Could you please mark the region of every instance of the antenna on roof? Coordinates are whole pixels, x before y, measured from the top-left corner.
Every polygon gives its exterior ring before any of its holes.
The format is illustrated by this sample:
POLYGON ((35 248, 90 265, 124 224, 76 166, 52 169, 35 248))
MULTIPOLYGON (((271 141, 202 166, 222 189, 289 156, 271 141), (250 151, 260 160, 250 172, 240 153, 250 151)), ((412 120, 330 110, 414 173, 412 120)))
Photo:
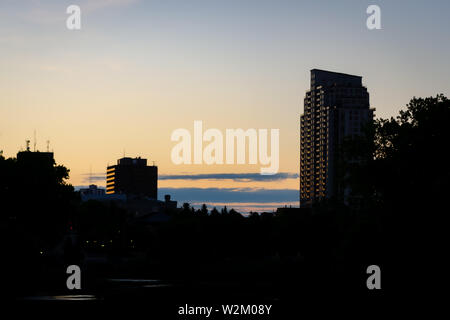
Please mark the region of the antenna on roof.
POLYGON ((49 150, 50 140, 48 140, 46 141, 47 145, 47 152, 51 152, 49 150))
POLYGON ((30 151, 30 140, 26 140, 26 151, 30 151))
POLYGON ((36 130, 34 130, 34 147, 33 151, 36 152, 36 130))

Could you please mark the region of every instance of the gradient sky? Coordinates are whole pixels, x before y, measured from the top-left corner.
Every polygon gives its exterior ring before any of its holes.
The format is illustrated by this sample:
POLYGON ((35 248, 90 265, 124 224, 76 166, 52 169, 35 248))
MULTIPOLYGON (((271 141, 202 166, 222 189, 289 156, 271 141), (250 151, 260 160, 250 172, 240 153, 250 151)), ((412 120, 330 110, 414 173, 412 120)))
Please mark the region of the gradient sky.
POLYGON ((173 165, 169 155, 175 143, 170 140, 172 130, 186 128, 193 132, 193 120, 202 120, 204 128, 257 128, 280 128, 280 171, 288 175, 275 180, 243 179, 222 176, 214 179, 161 179, 159 185, 172 193, 177 201, 194 194, 200 198, 199 188, 210 188, 204 199, 213 203, 275 203, 294 203, 298 180, 299 154, 299 116, 303 109, 303 97, 309 86, 309 70, 315 68, 361 75, 369 91, 371 106, 377 108, 376 117, 394 116, 413 96, 450 95, 450 34, 450 1, 348 1, 215 1, 63 0, 1 0, 0 5, 0 148, 6 157, 13 157, 37 131, 37 148, 44 151, 48 139, 57 162, 71 168, 71 183, 76 186, 89 184, 89 171, 97 184, 104 185, 104 173, 108 164, 113 164, 123 155, 145 157, 157 163, 161 176, 236 173, 245 174, 259 172, 260 165, 173 165), (66 7, 71 4, 80 5, 82 12, 82 29, 76 32, 66 29, 66 7), (382 30, 368 30, 366 8, 370 3, 381 6, 382 30), (231 192, 249 194, 248 200, 227 195, 231 192), (283 193, 278 199, 268 196, 268 189, 283 193))

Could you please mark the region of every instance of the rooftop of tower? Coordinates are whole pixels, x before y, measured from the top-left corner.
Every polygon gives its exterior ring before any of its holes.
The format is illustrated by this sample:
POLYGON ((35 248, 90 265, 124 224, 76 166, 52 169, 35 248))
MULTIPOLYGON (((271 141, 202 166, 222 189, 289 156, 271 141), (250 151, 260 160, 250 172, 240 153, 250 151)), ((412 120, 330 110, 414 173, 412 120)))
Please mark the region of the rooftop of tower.
POLYGON ((318 85, 329 85, 333 83, 342 82, 347 85, 356 86, 362 86, 362 76, 360 76, 330 71, 318 69, 311 69, 311 87, 318 85))

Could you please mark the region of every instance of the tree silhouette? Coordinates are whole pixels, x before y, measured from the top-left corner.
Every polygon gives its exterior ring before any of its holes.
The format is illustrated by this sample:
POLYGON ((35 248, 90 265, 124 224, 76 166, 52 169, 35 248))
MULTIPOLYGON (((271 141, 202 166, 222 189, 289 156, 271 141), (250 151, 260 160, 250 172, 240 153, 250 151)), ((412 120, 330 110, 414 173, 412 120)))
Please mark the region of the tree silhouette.
MULTIPOLYGON (((430 275, 440 274, 428 269, 432 266, 441 264, 435 261, 441 255, 445 223, 442 208, 447 207, 448 185, 450 178, 449 162, 450 158, 445 149, 450 138, 449 124, 450 118, 450 100, 441 94, 435 97, 413 98, 408 104, 406 110, 402 110, 396 118, 378 119, 366 131, 365 141, 362 139, 346 150, 363 161, 353 164, 349 181, 353 195, 361 199, 363 206, 359 209, 372 228, 378 224, 383 230, 384 235, 380 246, 393 270, 398 267, 398 274, 403 275, 403 281, 398 279, 398 283, 406 284, 415 275, 401 270, 401 266, 414 265, 416 269, 429 270, 430 275), (369 150, 371 157, 363 157, 369 150)), ((419 287, 419 283, 414 284, 419 287)))
POLYGON ((208 214, 208 210, 206 204, 203 204, 200 210, 201 210, 202 217, 203 216, 207 216, 208 214))
POLYGON ((224 215, 228 215, 228 210, 226 206, 224 206, 221 210, 221 214, 224 215))
POLYGON ((211 216, 212 216, 216 217, 220 215, 218 210, 217 210, 215 206, 211 211, 211 216))
POLYGON ((11 219, 26 229, 30 236, 35 236, 44 241, 55 241, 68 225, 73 216, 73 203, 79 199, 72 186, 66 183, 69 176, 69 169, 63 166, 55 164, 53 160, 38 155, 34 158, 22 157, 18 159, 13 158, 5 159, 0 157, 0 197, 5 208, 2 212, 0 220, 11 219))
POLYGON ((425 203, 418 199, 427 199, 425 207, 433 206, 445 198, 450 172, 448 168, 449 158, 447 154, 441 151, 448 143, 450 136, 448 125, 450 118, 450 102, 445 96, 439 95, 435 97, 423 98, 413 98, 404 110, 396 118, 384 119, 378 119, 367 131, 366 140, 358 140, 347 150, 354 157, 362 159, 364 154, 371 154, 360 163, 353 164, 353 173, 350 181, 354 193, 363 195, 366 201, 370 200, 371 205, 378 204, 384 208, 398 209, 407 207, 415 211, 425 203))
POLYGON ((45 252, 56 245, 69 230, 73 220, 79 198, 71 185, 67 184, 66 180, 69 176, 69 170, 64 166, 56 165, 53 159, 37 152, 23 152, 17 159, 0 157, 0 201, 2 205, 0 212, 0 251, 4 262, 0 267, 0 272, 6 276, 5 290, 19 290, 22 294, 34 287, 39 280, 40 274, 39 264, 41 260, 41 252, 45 252))
POLYGON ((190 211, 190 204, 188 203, 183 203, 182 208, 183 206, 183 211, 187 213, 188 212, 190 211))

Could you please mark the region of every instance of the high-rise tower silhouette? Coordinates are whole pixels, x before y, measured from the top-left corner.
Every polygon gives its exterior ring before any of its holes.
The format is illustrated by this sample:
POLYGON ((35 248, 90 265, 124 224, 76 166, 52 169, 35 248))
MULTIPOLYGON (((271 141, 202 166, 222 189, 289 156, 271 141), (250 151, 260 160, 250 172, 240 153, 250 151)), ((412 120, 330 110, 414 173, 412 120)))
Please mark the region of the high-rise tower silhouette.
POLYGON ((345 137, 353 137, 361 134, 361 129, 373 116, 374 109, 369 107, 369 94, 366 87, 362 86, 362 77, 335 72, 313 69, 311 73, 311 79, 310 90, 306 92, 304 103, 304 112, 300 118, 300 206, 310 206, 314 201, 325 198, 337 197, 345 200, 348 193, 337 174, 337 163, 341 154, 340 147, 345 137))

